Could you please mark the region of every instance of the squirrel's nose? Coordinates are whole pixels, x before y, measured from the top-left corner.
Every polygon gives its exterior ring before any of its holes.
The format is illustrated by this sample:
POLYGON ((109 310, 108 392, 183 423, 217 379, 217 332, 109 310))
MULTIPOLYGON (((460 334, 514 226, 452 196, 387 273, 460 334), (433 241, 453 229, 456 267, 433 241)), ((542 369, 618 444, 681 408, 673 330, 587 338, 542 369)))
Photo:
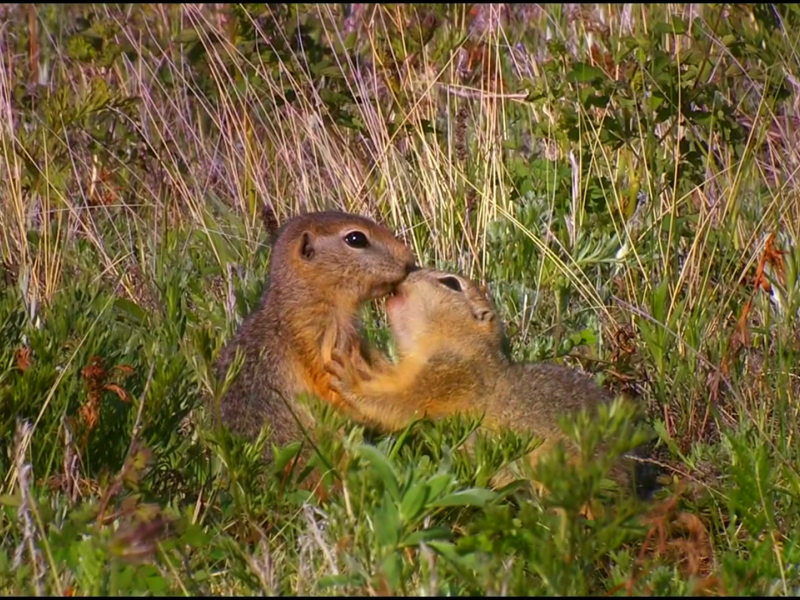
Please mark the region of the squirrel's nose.
POLYGON ((407 275, 411 273, 420 269, 420 268, 416 263, 413 257, 412 257, 408 263, 406 265, 406 273, 407 275))

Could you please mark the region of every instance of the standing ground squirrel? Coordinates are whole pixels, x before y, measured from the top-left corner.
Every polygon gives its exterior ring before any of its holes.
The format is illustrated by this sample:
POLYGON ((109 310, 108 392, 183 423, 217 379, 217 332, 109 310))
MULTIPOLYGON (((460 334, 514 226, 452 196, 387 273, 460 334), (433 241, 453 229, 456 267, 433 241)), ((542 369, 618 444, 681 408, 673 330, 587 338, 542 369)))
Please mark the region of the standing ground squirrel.
POLYGON ((235 336, 223 349, 217 361, 217 376, 223 378, 239 347, 245 355, 240 371, 220 401, 221 422, 252 441, 266 421, 272 425, 272 441, 280 446, 303 436, 297 418, 305 428, 313 423, 310 413, 294 400, 298 393, 313 394, 341 409, 350 409, 329 386, 329 376, 323 367, 336 344, 349 348, 358 340, 357 311, 362 302, 389 294, 416 264, 412 252, 385 227, 365 217, 339 212, 316 212, 293 217, 276 233, 271 255, 268 288, 256 310, 245 319, 235 336))
MULTIPOLYGON (((357 355, 349 356, 337 350, 325 368, 332 374, 331 386, 356 408, 362 420, 384 431, 398 431, 419 417, 438 418, 460 413, 484 414, 483 425, 490 430, 499 427, 528 431, 545 441, 528 456, 532 464, 564 436, 558 424, 559 416, 611 400, 611 396, 586 375, 574 369, 553 363, 514 363, 505 350, 503 325, 489 299, 482 294, 474 283, 456 275, 420 268, 410 274, 386 303, 386 310, 399 355, 399 362, 377 372, 361 362, 357 355)), ((622 467, 615 467, 611 477, 626 486, 629 480, 622 467)))

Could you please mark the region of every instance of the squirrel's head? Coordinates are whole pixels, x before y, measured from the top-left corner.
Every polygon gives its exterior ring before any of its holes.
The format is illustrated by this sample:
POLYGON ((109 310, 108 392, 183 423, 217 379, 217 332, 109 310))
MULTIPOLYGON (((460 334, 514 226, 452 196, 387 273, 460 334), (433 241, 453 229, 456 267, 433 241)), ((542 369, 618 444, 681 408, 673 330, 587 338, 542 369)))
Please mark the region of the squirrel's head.
POLYGON ((387 299, 386 307, 390 325, 401 354, 440 349, 443 343, 452 343, 479 353, 501 351, 504 338, 503 325, 490 298, 482 292, 474 282, 455 274, 427 269, 418 269, 411 273, 398 287, 395 294, 387 299))
POLYGON ((329 211, 303 214, 290 219, 276 234, 272 257, 280 257, 279 265, 273 258, 270 277, 276 283, 283 286, 285 281, 297 283, 297 294, 307 294, 317 290, 336 295, 336 299, 358 303, 389 294, 415 266, 414 255, 389 229, 366 217, 340 212, 329 211))

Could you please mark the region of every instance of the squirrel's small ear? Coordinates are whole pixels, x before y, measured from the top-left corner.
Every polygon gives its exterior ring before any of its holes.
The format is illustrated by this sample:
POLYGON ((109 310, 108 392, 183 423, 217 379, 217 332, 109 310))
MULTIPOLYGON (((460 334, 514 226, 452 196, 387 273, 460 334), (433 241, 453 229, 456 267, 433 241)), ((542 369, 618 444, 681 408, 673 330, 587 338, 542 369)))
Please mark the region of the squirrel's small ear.
POLYGON ((301 256, 306 260, 310 260, 314 258, 315 252, 314 243, 315 239, 312 233, 306 231, 301 235, 300 250, 301 256))

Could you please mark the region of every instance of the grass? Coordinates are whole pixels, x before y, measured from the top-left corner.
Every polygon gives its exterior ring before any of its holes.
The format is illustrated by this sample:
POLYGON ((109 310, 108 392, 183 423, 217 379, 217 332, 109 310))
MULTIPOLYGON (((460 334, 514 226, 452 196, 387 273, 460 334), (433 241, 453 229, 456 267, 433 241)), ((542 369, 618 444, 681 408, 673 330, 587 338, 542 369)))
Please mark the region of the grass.
MULTIPOLYGON (((797 405, 800 398, 800 203, 798 199, 798 12, 793 5, 7 5, 0 7, 0 337, 0 463, 2 467, 0 589, 7 594, 797 594, 800 589, 800 455, 797 405), (451 269, 488 284, 519 360, 554 359, 590 371, 609 388, 632 396, 648 416, 650 459, 667 475, 664 487, 647 501, 601 489, 611 459, 641 439, 620 404, 593 422, 583 417, 563 425, 587 455, 604 439, 616 440, 605 459, 571 466, 557 452, 537 473, 553 492, 542 499, 522 485, 490 491, 490 475, 521 455, 531 441, 510 432, 480 438, 473 458, 460 450, 477 424, 465 418, 416 424, 399 436, 376 436, 319 405, 319 464, 329 466, 321 484, 310 492, 289 464, 300 443, 276 451, 274 465, 260 463, 260 443, 244 444, 209 426, 200 399, 220 391, 209 365, 264 290, 270 229, 298 211, 333 207, 369 215, 386 223, 414 249, 420 263, 451 269), (603 507, 592 521, 576 518, 589 500, 603 507)), ((375 343, 389 344, 378 311, 365 312, 375 343)))

